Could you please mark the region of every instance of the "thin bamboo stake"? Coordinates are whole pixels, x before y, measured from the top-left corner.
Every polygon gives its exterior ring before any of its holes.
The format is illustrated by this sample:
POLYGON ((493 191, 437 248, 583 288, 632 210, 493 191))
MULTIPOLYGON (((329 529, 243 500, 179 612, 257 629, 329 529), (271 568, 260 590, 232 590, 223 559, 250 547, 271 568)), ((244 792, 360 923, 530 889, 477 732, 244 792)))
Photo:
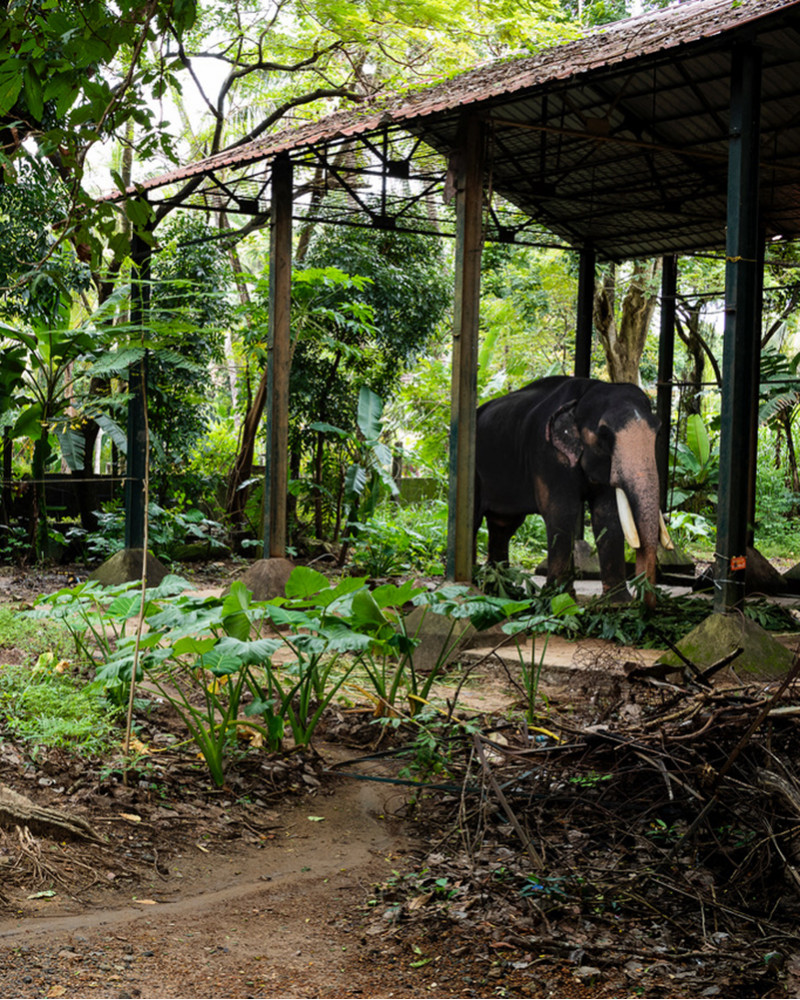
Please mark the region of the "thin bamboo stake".
POLYGON ((145 598, 147 586, 147 561, 149 538, 149 434, 148 401, 146 387, 146 365, 141 365, 141 386, 144 426, 144 442, 145 456, 143 485, 144 503, 143 548, 141 574, 141 600, 139 613, 137 617, 133 660, 127 710, 125 734, 123 748, 125 763, 123 774, 123 784, 128 785, 128 769, 133 712, 140 652, 140 648, 145 612, 145 598))

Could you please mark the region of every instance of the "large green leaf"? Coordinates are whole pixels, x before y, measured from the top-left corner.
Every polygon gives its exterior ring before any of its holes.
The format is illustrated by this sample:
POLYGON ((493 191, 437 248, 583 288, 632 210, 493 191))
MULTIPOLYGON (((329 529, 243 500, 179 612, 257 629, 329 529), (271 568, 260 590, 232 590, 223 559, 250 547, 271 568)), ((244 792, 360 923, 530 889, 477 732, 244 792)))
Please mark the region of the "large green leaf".
POLYGON ((252 595, 242 581, 237 580, 232 583, 230 591, 223 601, 222 614, 222 623, 227 634, 243 641, 249 637, 251 629, 251 622, 247 612, 250 607, 252 595))
MULTIPOLYGON (((119 595, 110 603, 106 611, 106 616, 111 619, 117 621, 127 621, 138 616, 141 608, 141 593, 138 589, 133 591, 119 595)), ((146 613, 152 609, 149 601, 145 604, 146 613)))
POLYGON ((323 433, 330 433, 338 435, 341 438, 346 438, 350 436, 348 432, 329 423, 322 421, 317 421, 308 425, 308 429, 323 433))
POLYGON ((330 585, 327 578, 321 573, 307 567, 296 567, 292 572, 286 584, 285 593, 288 598, 307 598, 328 589, 330 585))
POLYGON ((73 428, 67 423, 59 423, 55 429, 56 436, 58 440, 62 456, 72 472, 78 472, 83 470, 85 453, 85 438, 79 431, 73 428))
POLYGON ((389 583, 377 587, 372 593, 373 599, 380 608, 391 607, 400 607, 418 595, 425 592, 425 588, 415 587, 412 581, 408 580, 399 586, 389 583))
POLYGON ((22 88, 23 80, 18 68, 12 65, 10 69, 4 70, 0 76, 0 115, 6 116, 16 102, 22 88))
POLYGON ((120 427, 118 423, 106 415, 99 414, 94 417, 95 421, 104 433, 108 436, 123 455, 127 455, 127 433, 120 427))
POLYGON ((16 438, 25 437, 37 440, 43 435, 43 427, 42 423, 43 411, 41 404, 37 402, 32 404, 28 407, 20 414, 11 431, 11 437, 16 438))
POLYGON ((14 406, 16 402, 14 394, 17 389, 21 387, 24 373, 26 369, 25 354, 22 348, 10 348, 0 351, 0 414, 14 406))
POLYGON ((379 627, 387 623, 387 619, 378 604, 368 590, 358 591, 354 596, 352 604, 353 621, 356 626, 379 627))
POLYGON ((374 641, 374 636, 355 632, 342 622, 334 622, 325 629, 324 636, 324 649, 328 652, 362 652, 370 649, 374 641))
POLYGON ((219 677, 234 674, 241 670, 245 664, 241 657, 236 652, 215 646, 212 650, 202 655, 200 663, 203 667, 210 670, 214 675, 219 677))
POLYGON ((691 414, 687 419, 687 444, 693 454, 701 464, 701 466, 705 466, 708 461, 710 454, 710 441, 708 432, 700 414, 691 414))
POLYGON ((197 636, 185 636, 176 641, 173 647, 173 652, 176 656, 180 656, 190 654, 201 656, 210 652, 217 643, 217 639, 213 637, 198 638, 197 636))
POLYGON ((368 475, 366 470, 361 465, 353 464, 348 469, 345 476, 344 489, 344 493, 349 502, 353 503, 356 499, 363 495, 368 479, 368 475))
POLYGON ((226 636, 217 642, 214 648, 203 655, 203 666, 210 666, 224 657, 227 663, 235 658, 240 666, 260 665, 269 662, 274 653, 283 645, 281 640, 265 638, 243 641, 231 636, 226 636))
POLYGON ((368 441, 373 442, 379 437, 382 429, 383 400, 368 387, 362 386, 359 393, 357 420, 359 428, 368 441))

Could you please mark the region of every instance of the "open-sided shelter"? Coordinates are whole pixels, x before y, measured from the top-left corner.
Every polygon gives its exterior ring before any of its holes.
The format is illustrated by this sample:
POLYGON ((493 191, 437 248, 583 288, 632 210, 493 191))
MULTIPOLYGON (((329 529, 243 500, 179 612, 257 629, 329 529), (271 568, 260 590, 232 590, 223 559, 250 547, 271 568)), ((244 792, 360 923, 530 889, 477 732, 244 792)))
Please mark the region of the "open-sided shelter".
MULTIPOLYGON (((220 210, 271 227, 271 296, 268 509, 267 553, 282 556, 286 542, 288 352, 292 219, 417 231, 443 226, 428 210, 429 198, 453 197, 457 268, 453 352, 448 572, 458 580, 471 575, 476 369, 480 260, 483 241, 562 244, 581 250, 583 263, 575 371, 587 372, 594 260, 678 254, 705 249, 723 250, 726 258, 726 305, 716 588, 716 607, 727 607, 743 596, 749 480, 758 374, 761 283, 764 241, 800 237, 800 0, 687 0, 654 13, 616 23, 569 44, 480 68, 413 93, 370 100, 365 106, 234 148, 137 185, 135 196, 148 198, 158 215, 175 206, 220 210), (334 184, 350 195, 337 201, 322 196, 334 184)), ((665 389, 670 377, 669 351, 659 376, 665 389)), ((668 414, 668 394, 662 393, 661 412, 668 414)))

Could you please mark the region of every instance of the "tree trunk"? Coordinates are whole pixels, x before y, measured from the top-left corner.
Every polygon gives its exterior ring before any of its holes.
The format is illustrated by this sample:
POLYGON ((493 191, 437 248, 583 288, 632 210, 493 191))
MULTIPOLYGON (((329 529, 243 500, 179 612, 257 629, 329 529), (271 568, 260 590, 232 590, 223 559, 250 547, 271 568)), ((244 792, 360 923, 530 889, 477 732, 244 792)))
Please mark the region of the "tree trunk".
POLYGON ((0 516, 5 524, 10 526, 12 517, 12 474, 13 448, 9 427, 4 427, 2 434, 2 489, 0 493, 0 516))
POLYGON ((618 319, 615 310, 616 290, 616 265, 610 265, 601 281, 596 285, 594 300, 594 323, 605 352, 611 381, 640 384, 639 366, 651 320, 658 297, 658 280, 661 269, 661 258, 635 262, 630 282, 623 298, 618 319))
POLYGON ((786 478, 787 485, 796 496, 800 491, 800 475, 798 468, 792 430, 792 408, 787 407, 786 412, 781 414, 780 419, 783 425, 786 439, 786 446, 789 469, 786 478))
POLYGON ((268 374, 268 368, 264 368, 257 390, 243 422, 239 451, 230 473, 226 495, 226 512, 231 524, 231 530, 235 543, 243 531, 244 511, 249 492, 243 485, 252 475, 252 469, 257 433, 266 402, 268 374))
MULTIPOLYGON (((265 365, 254 397, 250 398, 250 384, 247 378, 248 405, 242 427, 237 455, 229 475, 225 506, 235 547, 244 528, 244 511, 250 491, 242 485, 252 477, 252 470, 256 438, 266 402, 268 369, 265 365)), ((239 298, 242 305, 247 307, 250 303, 249 293, 245 283, 238 278, 241 268, 235 249, 231 249, 231 260, 234 270, 239 298)), ((231 383, 232 402, 235 410, 236 404, 236 389, 234 376, 231 383)), ((220 212, 220 228, 228 228, 227 217, 220 212)))
POLYGON ((314 462, 314 523, 315 537, 321 540, 324 536, 323 513, 323 493, 322 489, 324 448, 324 437, 322 432, 317 432, 316 436, 314 462))
POLYGON ((700 414, 702 388, 705 363, 705 354, 699 333, 700 307, 699 301, 682 309, 684 322, 679 319, 675 320, 677 332, 687 351, 689 362, 686 380, 688 384, 681 387, 681 409, 688 414, 700 414))

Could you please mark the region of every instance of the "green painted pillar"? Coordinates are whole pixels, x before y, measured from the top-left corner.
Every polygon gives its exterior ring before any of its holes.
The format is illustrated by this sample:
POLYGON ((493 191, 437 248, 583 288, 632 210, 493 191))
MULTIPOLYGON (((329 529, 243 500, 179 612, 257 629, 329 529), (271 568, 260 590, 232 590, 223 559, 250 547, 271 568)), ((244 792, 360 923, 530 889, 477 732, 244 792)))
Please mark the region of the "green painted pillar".
POLYGON ((589 377, 591 372, 591 358, 593 331, 593 315, 596 263, 596 253, 592 244, 587 244, 580 252, 578 295, 577 301, 576 338, 574 366, 574 375, 578 377, 589 377))
POLYGON ((662 264, 661 313, 659 346, 656 412, 660 425, 656 440, 656 460, 659 478, 660 492, 660 506, 662 511, 667 511, 670 438, 676 307, 678 264, 676 255, 669 255, 664 257, 662 264))
MULTIPOLYGON (((147 353, 140 361, 129 368, 128 381, 130 396, 127 415, 127 468, 125 484, 125 532, 124 539, 126 548, 140 548, 144 547, 145 499, 144 484, 148 461, 148 447, 146 425, 146 401, 147 353)), ((149 311, 151 274, 151 245, 136 231, 131 239, 131 256, 133 265, 131 323, 133 328, 146 326, 149 311)))
POLYGON ((715 568, 714 611, 725 611, 740 602, 744 595, 748 516, 750 433, 753 420, 753 365, 759 349, 759 281, 758 166, 760 115, 761 52, 754 47, 742 44, 732 52, 726 262, 726 293, 721 424, 719 495, 715 568))

